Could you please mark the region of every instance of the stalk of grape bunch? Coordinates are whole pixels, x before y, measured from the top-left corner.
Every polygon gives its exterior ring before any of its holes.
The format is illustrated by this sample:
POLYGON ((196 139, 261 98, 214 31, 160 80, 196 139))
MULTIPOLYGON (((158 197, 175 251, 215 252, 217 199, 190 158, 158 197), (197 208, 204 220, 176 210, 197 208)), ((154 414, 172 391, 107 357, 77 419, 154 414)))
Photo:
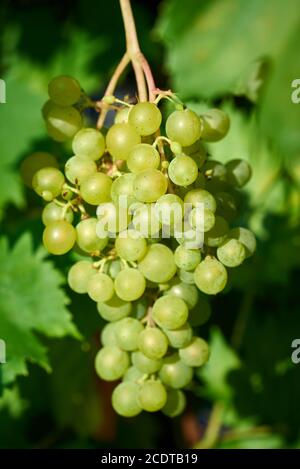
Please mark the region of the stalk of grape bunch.
POLYGON ((120 0, 126 35, 126 50, 102 98, 95 103, 88 97, 76 79, 66 75, 53 78, 48 87, 48 99, 41 110, 49 136, 57 142, 71 141, 72 152, 67 153, 63 162, 44 152, 32 154, 23 162, 21 170, 25 181, 45 202, 41 219, 44 224, 43 243, 50 254, 63 255, 75 248, 78 259, 71 267, 68 274, 68 285, 78 294, 86 294, 92 299, 99 314, 107 323, 101 332, 101 347, 95 358, 95 370, 102 380, 117 381, 112 397, 112 405, 117 413, 125 417, 134 417, 144 410, 150 412, 161 411, 169 417, 175 417, 184 411, 187 399, 184 390, 189 389, 197 369, 205 365, 209 357, 209 345, 198 333, 198 328, 210 318, 209 296, 221 293, 228 284, 230 270, 239 266, 255 252, 256 241, 251 231, 236 224, 241 189, 251 178, 251 169, 246 161, 233 160, 224 165, 207 154, 206 142, 217 142, 226 136, 230 128, 230 119, 222 110, 212 109, 201 115, 186 107, 173 92, 160 90, 156 87, 149 64, 140 50, 129 0, 120 0), (119 79, 129 63, 133 67, 137 84, 137 99, 122 100, 113 95, 119 79), (172 108, 164 126, 159 104, 166 99, 172 108), (91 106, 100 113, 95 126, 84 113, 91 106), (109 129, 103 130, 107 110, 115 111, 115 120, 109 129))

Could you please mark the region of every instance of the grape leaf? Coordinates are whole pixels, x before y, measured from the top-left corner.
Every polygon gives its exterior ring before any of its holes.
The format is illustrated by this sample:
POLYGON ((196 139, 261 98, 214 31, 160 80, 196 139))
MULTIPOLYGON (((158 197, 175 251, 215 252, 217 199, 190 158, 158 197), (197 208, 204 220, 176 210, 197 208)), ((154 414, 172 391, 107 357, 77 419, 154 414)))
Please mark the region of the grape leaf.
POLYGON ((28 375, 26 360, 39 364, 47 371, 51 370, 47 355, 47 349, 33 332, 38 332, 50 337, 62 337, 68 334, 78 339, 80 335, 76 327, 72 322, 71 316, 66 307, 68 299, 61 288, 63 280, 59 272, 55 270, 50 262, 44 260, 45 252, 41 247, 34 253, 30 236, 25 233, 10 250, 6 237, 0 239, 0 261, 1 265, 0 280, 0 335, 6 344, 6 362, 3 366, 3 380, 4 384, 11 382, 19 375, 28 375))

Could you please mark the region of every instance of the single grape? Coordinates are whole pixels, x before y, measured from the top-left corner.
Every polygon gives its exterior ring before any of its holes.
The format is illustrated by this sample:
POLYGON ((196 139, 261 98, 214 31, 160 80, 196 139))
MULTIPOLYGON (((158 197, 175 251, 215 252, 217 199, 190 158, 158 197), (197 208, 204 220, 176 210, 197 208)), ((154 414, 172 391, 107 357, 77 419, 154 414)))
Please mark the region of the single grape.
POLYGON ((148 203, 155 202, 161 196, 166 193, 168 185, 166 177, 159 170, 155 169, 149 169, 141 172, 136 175, 134 180, 133 185, 134 194, 137 200, 148 203))
POLYGON ((47 167, 51 167, 58 168, 58 164, 56 158, 52 155, 46 152, 36 152, 31 154, 24 159, 21 164, 20 169, 21 176, 24 182, 28 187, 32 188, 32 181, 34 174, 43 168, 47 167))
POLYGON ((114 293, 114 285, 112 279, 106 274, 99 272, 94 275, 90 277, 87 286, 87 292, 91 299, 97 302, 104 302, 108 301, 113 297, 114 293))
POLYGON ((108 237, 103 238, 98 237, 96 229, 97 229, 97 219, 93 217, 82 220, 82 221, 77 224, 76 228, 77 234, 77 243, 80 248, 85 252, 91 253, 96 251, 100 251, 104 249, 108 242, 108 237))
POLYGON ((195 271, 194 276, 197 287, 203 292, 207 294, 214 295, 220 292, 225 288, 227 281, 227 272, 223 264, 213 257, 207 256, 198 266, 195 271))
POLYGON ((133 185, 134 179, 136 175, 128 173, 124 174, 113 181, 111 188, 111 197, 114 203, 119 205, 127 209, 134 203, 137 201, 134 194, 133 185))
MULTIPOLYGON (((178 297, 185 301, 189 309, 190 309, 194 308, 197 303, 198 299, 198 291, 196 287, 194 285, 182 282, 180 279, 175 279, 174 283, 172 284, 171 285, 169 289, 164 292, 164 294, 170 294, 174 296, 178 297)), ((193 273, 191 273, 192 275, 193 277, 193 273)))
POLYGON ((165 405, 162 409, 162 412, 167 416, 172 418, 176 417, 181 414, 184 410, 186 406, 186 398, 184 393, 179 389, 169 389, 167 392, 167 401, 165 405))
POLYGON ((162 383, 158 380, 149 380, 142 382, 139 388, 138 397, 138 401, 143 410, 150 412, 155 412, 162 409, 166 403, 167 399, 167 393, 165 388, 162 383))
POLYGON ((158 217, 156 213, 155 206, 152 204, 140 204, 135 211, 132 220, 132 225, 137 232, 142 236, 149 238, 158 238, 161 225, 158 217))
POLYGON ((158 359, 151 359, 146 356, 146 355, 139 351, 136 351, 132 353, 132 364, 141 372, 145 374, 152 374, 158 371, 161 367, 162 361, 158 359))
POLYGON ((65 174, 68 180, 74 184, 81 184, 88 176, 92 175, 97 172, 97 167, 94 161, 85 158, 74 156, 67 160, 65 167, 65 174))
POLYGON ((194 367, 200 367, 208 361, 209 357, 209 347, 206 341, 199 337, 193 337, 193 338, 189 345, 180 349, 179 351, 179 355, 181 359, 186 365, 194 367))
POLYGON ((164 384, 173 388, 178 389, 182 388, 186 386, 191 382, 193 375, 193 369, 187 365, 179 358, 178 354, 174 354, 163 359, 162 366, 159 373, 159 377, 164 384))
POLYGON ((171 346, 175 348, 181 348, 186 346, 191 342, 193 335, 193 331, 189 323, 185 323, 184 325, 179 328, 175 330, 165 330, 165 333, 168 339, 171 346))
POLYGON ((193 189, 188 192, 184 198, 184 202, 187 204, 191 204, 193 207, 197 207, 198 204, 202 204, 204 209, 208 209, 214 213, 216 210, 216 202, 214 197, 207 191, 203 189, 193 189))
POLYGON ((212 229, 206 232, 204 238, 204 242, 207 246, 212 247, 217 247, 221 245, 224 241, 229 230, 229 226, 227 222, 224 218, 220 216, 216 216, 215 219, 215 223, 212 229))
POLYGON ((166 336, 160 329, 153 327, 146 327, 140 334, 138 340, 138 346, 141 352, 149 358, 154 359, 159 359, 163 357, 166 353, 168 348, 168 340, 166 336))
POLYGON ((51 254, 60 255, 64 254, 72 249, 75 243, 76 239, 76 230, 71 224, 64 220, 60 220, 47 225, 44 230, 43 235, 43 242, 46 248, 51 254))
POLYGON ((112 182, 111 178, 103 173, 100 172, 93 174, 84 179, 80 187, 80 192, 82 197, 84 201, 92 205, 97 205, 101 203, 110 201, 110 194, 111 190, 112 182))
POLYGON ((81 89, 80 85, 77 80, 69 76, 62 75, 56 77, 51 80, 48 86, 48 93, 51 100, 56 104, 60 106, 70 106, 76 103, 80 99, 81 95, 81 89))
POLYGON ((187 186, 193 183, 197 179, 198 173, 198 169, 197 165, 194 160, 190 157, 185 155, 178 155, 173 159, 169 165, 168 169, 168 173, 169 177, 173 183, 179 186, 187 186))
POLYGON ((131 108, 128 118, 129 123, 135 128, 139 135, 144 136, 148 136, 154 134, 159 128, 161 124, 162 120, 162 116, 160 111, 157 106, 153 103, 149 102, 139 102, 131 108))
POLYGON ((176 248, 176 249, 174 253, 174 258, 176 265, 180 268, 188 271, 193 270, 197 267, 201 260, 201 256, 200 251, 196 250, 190 250, 185 248, 185 247, 181 245, 176 248))
POLYGON ((228 115, 223 111, 219 109, 212 109, 207 111, 203 114, 200 117, 202 125, 202 131, 201 138, 206 141, 213 142, 218 141, 225 137, 229 130, 230 125, 230 121, 228 115))
POLYGON ((101 349, 98 352, 95 359, 95 368, 97 373, 99 377, 107 381, 114 381, 120 379, 124 374, 129 366, 129 357, 127 353, 116 346, 106 346, 101 349))
POLYGON ((120 124, 114 124, 109 130, 106 137, 106 143, 108 152, 116 159, 127 160, 129 154, 133 147, 141 143, 141 138, 137 131, 131 124, 127 123, 122 123, 120 124))
POLYGON ((121 233, 116 240, 115 245, 117 253, 121 258, 127 261, 134 261, 141 260, 147 252, 147 244, 145 239, 141 235, 138 231, 130 229, 121 233))
POLYGON ((235 187, 242 188, 250 180, 252 173, 251 168, 247 161, 238 159, 230 160, 226 165, 227 171, 227 179, 230 184, 235 187))
POLYGON ((113 279, 115 279, 117 275, 120 271, 122 268, 122 263, 120 259, 115 259, 106 263, 106 273, 113 279))
POLYGON ((69 208, 64 214, 64 208, 58 205, 54 202, 49 202, 51 203, 46 204, 43 210, 42 215, 42 221, 45 226, 46 226, 53 222, 58 221, 63 219, 70 223, 72 223, 74 218, 72 210, 69 208))
POLYGON ((77 293, 82 294, 87 292, 87 287, 89 280, 97 271, 93 268, 92 262, 86 260, 82 260, 75 263, 70 269, 68 273, 68 283, 71 289, 77 293))
POLYGON ((205 297, 201 295, 202 296, 199 295, 198 301, 196 306, 191 310, 189 312, 189 321, 192 327, 197 327, 201 325, 206 323, 209 319, 211 315, 211 307, 209 302, 205 297))
POLYGON ((165 194, 158 199, 155 205, 155 211, 159 220, 165 225, 169 226, 173 226, 181 223, 184 213, 184 207, 182 199, 178 196, 174 194, 165 194))
POLYGON ((156 300, 153 306, 152 314, 153 318, 157 324, 161 327, 168 329, 176 329, 182 326, 186 321, 188 317, 188 309, 186 303, 181 299, 175 296, 171 295, 165 295, 156 300))
POLYGON ((44 199, 44 200, 49 201, 53 200, 55 197, 59 196, 62 190, 64 182, 64 176, 61 171, 56 168, 52 167, 47 167, 41 169, 36 172, 32 180, 32 186, 36 193, 44 199))
POLYGON ((134 318, 127 317, 117 322, 116 331, 116 335, 119 347, 124 350, 129 351, 135 351, 138 347, 138 343, 139 337, 144 328, 140 321, 134 318))
POLYGON ((254 253, 256 249, 256 240, 254 234, 249 230, 245 228, 239 227, 233 229, 229 231, 228 236, 228 238, 232 238, 237 240, 244 245, 246 254, 246 258, 252 256, 254 253))
POLYGON ((128 106, 121 108, 118 112, 117 110, 114 120, 114 124, 118 124, 127 123, 130 110, 130 107, 126 107, 128 106))
POLYGON ((208 160, 204 165, 202 169, 203 174, 205 175, 207 179, 213 179, 218 181, 225 182, 227 177, 227 170, 225 166, 220 162, 215 160, 208 160))
POLYGON ((145 170, 150 169, 158 169, 160 162, 160 156, 158 152, 152 145, 141 143, 132 148, 128 156, 127 161, 127 165, 129 169, 133 173, 139 173, 145 170))
POLYGON ((132 303, 121 300, 117 295, 114 295, 109 301, 105 302, 98 302, 97 309, 101 317, 107 321, 112 321, 110 322, 118 321, 126 317, 131 313, 132 309, 132 303))
MULTIPOLYGON (((145 374, 136 368, 137 367, 132 366, 128 368, 124 376, 123 377, 123 381, 129 381, 138 382, 144 375, 145 374)), ((112 324, 114 324, 113 322, 112 324)))
POLYGON ((142 410, 138 402, 138 398, 139 386, 133 382, 122 382, 116 386, 112 394, 112 405, 115 411, 120 415, 124 417, 133 417, 138 415, 142 410))
MULTIPOLYGON (((116 328, 118 324, 118 322, 112 322, 105 325, 101 332, 100 339, 103 347, 104 346, 118 346, 118 343, 116 335, 116 328)), ((128 371, 127 369, 126 374, 128 371)))
POLYGON ((49 110, 46 116, 46 120, 47 128, 49 135, 55 140, 62 142, 68 139, 73 137, 79 131, 82 126, 82 117, 79 111, 73 107, 70 106, 66 107, 61 107, 54 104, 49 110))
POLYGON ((181 111, 175 111, 171 114, 169 116, 166 123, 166 132, 168 137, 172 140, 176 141, 184 147, 194 144, 199 138, 201 134, 201 124, 199 118, 196 113, 190 110, 186 109, 181 111))
POLYGON ((239 241, 235 239, 226 239, 217 249, 217 256, 220 262, 227 267, 236 267, 242 264, 246 257, 246 251, 244 245, 239 241))
POLYGON ((209 231, 214 227, 215 221, 215 217, 214 213, 210 210, 206 208, 201 207, 197 207, 192 209, 189 215, 189 222, 192 227, 197 230, 205 232, 209 231))
POLYGON ((104 137, 101 132, 93 128, 84 128, 78 131, 74 137, 72 144, 72 148, 76 156, 83 157, 96 161, 104 154, 105 148, 105 141, 104 137))
POLYGON ((136 300, 142 296, 145 290, 146 286, 146 282, 144 277, 140 271, 134 268, 125 268, 118 273, 115 279, 114 284, 115 290, 118 296, 125 301, 132 301, 136 300))
POLYGON ((168 281, 175 275, 176 271, 176 266, 173 254, 171 250, 166 246, 162 244, 157 243, 157 244, 150 245, 146 254, 143 259, 139 262, 138 267, 139 269, 146 279, 156 283, 163 283, 168 281))
POLYGON ((195 283, 194 275, 194 271, 188 271, 181 269, 179 269, 178 274, 179 277, 182 282, 187 284, 190 285, 194 285, 195 283))

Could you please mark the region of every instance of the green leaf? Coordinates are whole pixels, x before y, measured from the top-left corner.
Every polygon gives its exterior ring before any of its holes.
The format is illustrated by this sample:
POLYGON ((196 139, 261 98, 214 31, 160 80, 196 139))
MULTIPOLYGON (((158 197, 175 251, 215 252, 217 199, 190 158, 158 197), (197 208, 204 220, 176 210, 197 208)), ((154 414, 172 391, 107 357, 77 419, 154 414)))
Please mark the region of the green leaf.
POLYGON ((17 418, 21 417, 24 412, 28 407, 28 401, 22 398, 19 389, 16 385, 11 388, 5 388, 2 395, 0 397, 0 411, 7 409, 12 418, 17 418))
POLYGON ((227 375, 233 370, 240 368, 240 362, 238 357, 235 352, 226 341, 221 332, 218 328, 214 327, 211 331, 211 336, 209 341, 211 353, 210 358, 206 365, 199 371, 199 376, 201 377, 205 384, 202 394, 214 400, 228 401, 232 396, 233 391, 231 387, 227 382, 227 375))
POLYGON ((61 274, 55 270, 50 262, 44 260, 45 251, 41 249, 33 253, 31 238, 28 234, 24 234, 10 250, 6 237, 0 240, 0 262, 1 266, 0 279, 0 331, 1 337, 6 343, 7 362, 3 367, 3 383, 7 384, 15 379, 17 375, 24 375, 28 374, 26 360, 40 364, 45 370, 50 371, 50 367, 45 347, 33 332, 38 332, 50 337, 62 337, 69 334, 79 339, 80 335, 71 320, 71 316, 66 307, 68 299, 61 288, 63 281, 61 274))

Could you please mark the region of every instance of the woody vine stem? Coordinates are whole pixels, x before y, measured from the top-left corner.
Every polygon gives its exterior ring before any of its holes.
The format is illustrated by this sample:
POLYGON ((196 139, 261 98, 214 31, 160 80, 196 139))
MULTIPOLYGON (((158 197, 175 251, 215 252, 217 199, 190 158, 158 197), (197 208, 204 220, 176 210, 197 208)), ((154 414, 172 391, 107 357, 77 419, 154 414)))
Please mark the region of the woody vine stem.
MULTIPOLYGON (((141 50, 138 39, 132 10, 130 0, 120 0, 120 4, 124 26, 126 39, 126 51, 116 68, 105 91, 104 96, 108 96, 113 94, 120 77, 130 62, 133 68, 137 85, 138 97, 139 101, 154 101, 157 89, 155 83, 151 69, 147 60, 141 50)), ((100 130, 104 122, 109 106, 101 101, 99 104, 100 110, 101 108, 97 126, 100 130)))

